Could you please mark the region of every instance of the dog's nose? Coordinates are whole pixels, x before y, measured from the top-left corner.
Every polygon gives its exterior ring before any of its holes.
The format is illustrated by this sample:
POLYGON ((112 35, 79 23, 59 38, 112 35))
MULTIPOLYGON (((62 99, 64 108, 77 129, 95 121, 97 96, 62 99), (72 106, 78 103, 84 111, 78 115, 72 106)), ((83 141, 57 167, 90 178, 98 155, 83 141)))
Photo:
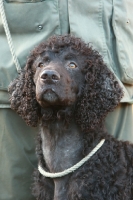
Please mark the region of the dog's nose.
POLYGON ((50 80, 56 82, 60 80, 60 75, 57 71, 53 70, 44 70, 41 74, 40 76, 41 80, 45 81, 50 80))

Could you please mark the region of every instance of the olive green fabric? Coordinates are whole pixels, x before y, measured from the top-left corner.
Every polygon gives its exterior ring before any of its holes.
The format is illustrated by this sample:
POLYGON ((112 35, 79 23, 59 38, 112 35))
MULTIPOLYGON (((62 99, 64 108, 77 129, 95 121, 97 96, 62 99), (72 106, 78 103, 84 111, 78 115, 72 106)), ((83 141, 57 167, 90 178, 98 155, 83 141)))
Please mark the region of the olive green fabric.
MULTIPOLYGON (((133 58, 132 54, 133 50, 133 16, 132 12, 133 4, 133 0, 86 0, 84 1, 78 0, 4 0, 4 7, 16 54, 22 68, 25 66, 26 60, 31 50, 42 41, 54 34, 65 34, 69 33, 82 38, 85 42, 89 42, 95 49, 99 51, 108 67, 114 72, 118 80, 124 91, 124 97, 121 104, 106 118, 106 126, 110 134, 111 134, 120 139, 129 140, 133 142, 133 58)), ((9 96, 7 90, 9 84, 18 74, 11 55, 0 15, 0 109, 0 156, 1 160, 0 165, 0 200, 34 200, 31 194, 30 188, 31 182, 31 175, 36 164, 37 166, 35 154, 35 145, 34 138, 38 130, 33 128, 28 127, 25 123, 19 116, 9 109, 10 105, 9 100, 9 96)))
POLYGON ((35 140, 36 136, 37 128, 32 128, 28 127, 25 123, 15 112, 10 109, 0 109, 0 161, 0 200, 32 200, 34 199, 32 195, 31 194, 31 190, 32 174, 35 167, 37 167, 37 161, 35 155, 35 140))
POLYGON ((127 140, 133 143, 133 105, 131 105, 127 103, 123 103, 118 106, 117 107, 113 112, 110 112, 106 118, 106 127, 109 133, 113 135, 115 137, 120 140, 127 140))

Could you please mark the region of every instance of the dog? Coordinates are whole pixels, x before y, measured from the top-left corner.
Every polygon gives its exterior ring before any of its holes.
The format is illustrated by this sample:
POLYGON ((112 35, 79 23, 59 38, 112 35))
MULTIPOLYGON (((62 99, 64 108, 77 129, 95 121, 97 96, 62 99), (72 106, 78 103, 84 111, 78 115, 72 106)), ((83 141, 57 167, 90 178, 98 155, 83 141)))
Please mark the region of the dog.
POLYGON ((43 42, 32 51, 28 59, 25 67, 16 79, 10 84, 9 89, 11 108, 17 112, 25 121, 30 126, 37 126, 39 123, 40 129, 37 141, 37 152, 39 168, 35 170, 34 174, 33 193, 37 200, 116 200, 129 200, 133 199, 133 145, 128 142, 119 141, 108 134, 104 127, 104 122, 106 115, 114 109, 119 103, 123 96, 123 92, 116 79, 113 73, 108 69, 99 53, 79 38, 69 35, 63 36, 51 36, 48 40, 43 42))

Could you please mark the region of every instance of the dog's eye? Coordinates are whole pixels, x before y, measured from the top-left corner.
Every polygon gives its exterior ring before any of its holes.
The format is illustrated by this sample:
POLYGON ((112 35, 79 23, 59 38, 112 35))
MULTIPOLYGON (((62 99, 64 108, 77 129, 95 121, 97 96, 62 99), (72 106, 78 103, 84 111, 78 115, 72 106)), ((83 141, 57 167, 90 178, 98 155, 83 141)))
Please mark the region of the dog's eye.
POLYGON ((38 67, 42 68, 44 66, 43 63, 39 63, 38 67))
POLYGON ((76 68, 78 66, 74 63, 72 61, 69 65, 70 68, 76 68))

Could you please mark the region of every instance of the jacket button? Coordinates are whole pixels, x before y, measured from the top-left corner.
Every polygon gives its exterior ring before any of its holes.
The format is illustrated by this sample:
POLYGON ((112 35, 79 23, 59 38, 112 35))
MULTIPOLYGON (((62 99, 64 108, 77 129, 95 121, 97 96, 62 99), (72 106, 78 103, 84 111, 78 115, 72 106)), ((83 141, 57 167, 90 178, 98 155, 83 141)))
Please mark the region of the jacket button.
POLYGON ((43 26, 42 25, 38 25, 38 29, 41 30, 43 29, 43 26))
POLYGON ((127 23, 128 25, 130 22, 128 18, 127 23))

